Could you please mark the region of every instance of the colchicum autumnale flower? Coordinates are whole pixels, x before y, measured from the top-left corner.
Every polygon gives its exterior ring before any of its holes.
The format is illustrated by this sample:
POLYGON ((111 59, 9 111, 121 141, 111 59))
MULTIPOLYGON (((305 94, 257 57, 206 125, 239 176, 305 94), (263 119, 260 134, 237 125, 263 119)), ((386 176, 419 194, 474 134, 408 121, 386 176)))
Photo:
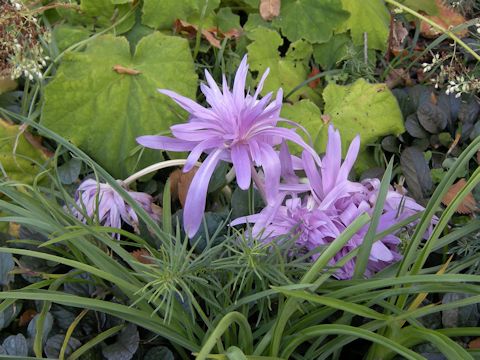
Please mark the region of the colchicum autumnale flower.
MULTIPOLYGON (((252 236, 261 237, 266 241, 271 241, 283 236, 295 236, 299 251, 304 252, 314 251, 313 259, 317 258, 319 249, 330 244, 358 217, 365 212, 372 215, 381 183, 378 179, 367 179, 360 182, 353 182, 347 179, 359 152, 360 139, 356 137, 351 143, 343 164, 341 157, 341 141, 339 132, 330 125, 326 153, 322 160, 322 168, 318 169, 310 154, 304 152, 303 157, 304 169, 308 179, 310 190, 301 197, 295 193, 275 209, 267 207, 261 213, 236 220, 233 225, 245 222, 253 223, 252 236)), ((412 199, 390 188, 388 192, 377 230, 378 233, 383 231, 424 209, 412 199)), ((365 276, 370 276, 402 258, 399 249, 400 238, 394 234, 390 234, 373 243, 365 276)), ((342 250, 333 257, 329 265, 334 266, 344 256, 361 245, 368 229, 368 224, 352 237, 342 250)), ((348 279, 352 277, 355 269, 355 260, 353 259, 335 271, 335 278, 348 279)))
MULTIPOLYGON (((122 222, 132 226, 137 232, 139 222, 137 214, 109 184, 103 183, 99 183, 92 179, 87 179, 82 182, 75 193, 75 199, 78 208, 71 207, 70 209, 73 215, 83 222, 88 222, 84 215, 85 214, 90 218, 95 220, 98 215, 98 220, 101 225, 108 227, 121 228, 122 222), (85 211, 78 211, 82 209, 85 211)), ((152 198, 149 194, 127 190, 129 194, 153 219, 158 221, 159 217, 154 207, 152 198)), ((119 239, 119 233, 114 236, 119 239)))
POLYGON ((226 161, 232 163, 236 173, 237 183, 241 189, 248 189, 251 183, 251 179, 257 177, 255 166, 262 167, 264 174, 264 184, 256 183, 263 191, 268 203, 273 202, 278 193, 281 171, 280 159, 274 147, 286 140, 293 141, 309 151, 319 164, 320 159, 313 149, 292 129, 277 127, 277 123, 280 119, 280 112, 282 104, 282 89, 277 92, 276 98, 272 101, 272 92, 258 99, 269 71, 263 74, 253 95, 245 91, 246 80, 248 72, 247 58, 245 55, 236 73, 232 91, 229 88, 224 75, 221 90, 207 70, 205 74, 207 84, 201 84, 201 89, 210 107, 204 107, 190 99, 168 90, 159 90, 160 93, 167 95, 190 114, 189 122, 170 127, 174 138, 162 136, 143 136, 136 139, 138 143, 149 148, 173 151, 191 151, 183 171, 188 172, 204 152, 208 155, 194 177, 189 189, 184 209, 184 223, 187 234, 191 237, 196 233, 201 223, 205 208, 207 191, 209 181, 219 161, 226 161))

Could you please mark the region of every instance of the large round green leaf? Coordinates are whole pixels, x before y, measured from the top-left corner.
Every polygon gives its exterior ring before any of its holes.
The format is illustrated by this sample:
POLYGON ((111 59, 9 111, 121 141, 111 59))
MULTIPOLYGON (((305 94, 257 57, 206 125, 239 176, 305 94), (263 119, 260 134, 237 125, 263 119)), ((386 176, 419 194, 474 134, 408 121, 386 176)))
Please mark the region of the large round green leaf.
POLYGON ((124 38, 107 35, 99 37, 90 43, 85 51, 66 54, 55 78, 46 88, 44 109, 41 122, 46 126, 81 148, 108 170, 114 176, 124 178, 133 171, 160 159, 158 151, 146 150, 137 165, 138 154, 131 155, 136 146, 135 138, 141 135, 156 134, 166 130, 180 118, 172 110, 172 101, 167 97, 158 93, 156 88, 164 88, 173 90, 191 98, 195 97, 197 85, 197 78, 187 41, 178 37, 167 36, 156 32, 141 39, 134 54, 131 55, 128 41, 124 38), (119 73, 113 69, 117 64, 138 74, 119 73))
POLYGON ((302 39, 304 39, 312 43, 322 43, 327 41, 331 38, 333 31, 349 17, 349 13, 342 9, 342 4, 340 0, 284 0, 281 7, 280 16, 274 20, 274 24, 281 28, 283 34, 292 42, 302 39))
MULTIPOLYGON (((399 135, 405 131, 402 115, 398 104, 394 96, 385 84, 370 84, 363 79, 358 79, 354 84, 343 86, 331 83, 325 88, 323 95, 325 102, 324 114, 330 117, 332 123, 341 131, 343 152, 344 155, 350 143, 356 135, 360 135, 361 141, 361 153, 357 162, 357 170, 362 171, 367 169, 372 160, 366 150, 367 146, 374 143, 382 137, 388 135, 399 135)), ((327 142, 327 127, 324 127, 316 140, 318 148, 324 149, 327 142)))

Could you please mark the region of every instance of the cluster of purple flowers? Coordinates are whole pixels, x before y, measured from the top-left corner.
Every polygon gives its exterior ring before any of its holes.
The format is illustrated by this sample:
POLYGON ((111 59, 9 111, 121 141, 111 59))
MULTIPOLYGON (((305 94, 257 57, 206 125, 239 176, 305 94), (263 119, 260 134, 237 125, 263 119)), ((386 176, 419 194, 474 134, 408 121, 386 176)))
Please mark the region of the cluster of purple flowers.
MULTIPOLYGON (((205 72, 207 84, 202 84, 201 88, 209 107, 203 107, 192 100, 168 90, 158 90, 172 99, 190 114, 189 122, 170 127, 174 138, 162 136, 142 136, 137 139, 138 143, 149 148, 173 151, 190 151, 184 172, 191 169, 203 153, 208 154, 193 179, 188 192, 184 209, 184 224, 187 234, 191 237, 198 231, 204 214, 208 184, 219 161, 226 161, 233 165, 238 185, 242 189, 248 189, 253 181, 267 204, 263 212, 236 220, 232 224, 253 223, 252 235, 268 242, 289 235, 294 236, 300 252, 312 251, 330 243, 359 216, 364 213, 372 214, 378 194, 380 183, 378 179, 368 179, 361 182, 353 182, 347 179, 359 152, 360 138, 353 139, 343 163, 340 134, 330 125, 326 152, 322 159, 292 128, 278 127, 282 102, 282 91, 259 98, 268 70, 263 75, 253 96, 245 89, 248 67, 246 56, 242 61, 236 74, 231 91, 224 76, 222 88, 218 87, 209 72, 205 72), (304 149, 301 159, 291 156, 286 145, 286 141, 294 142, 304 149), (303 170, 309 182, 301 182, 295 170, 303 170)), ((103 195, 99 207, 99 218, 106 225, 120 228, 122 220, 132 226, 137 220, 135 214, 112 189, 91 182, 82 184, 78 196, 79 203, 86 204, 88 216, 93 212, 92 199, 98 189, 103 195)), ((424 208, 416 202, 391 188, 388 193, 377 231, 383 231, 424 208)), ((373 244, 365 276, 369 276, 401 258, 399 250, 400 239, 393 233, 373 244)), ((347 253, 361 245, 368 228, 367 224, 349 240, 346 246, 330 261, 332 266, 347 253)), ((335 276, 340 279, 352 278, 355 261, 351 260, 336 271, 335 276)), ((130 192, 132 196, 147 210, 151 207, 151 199, 130 192)))

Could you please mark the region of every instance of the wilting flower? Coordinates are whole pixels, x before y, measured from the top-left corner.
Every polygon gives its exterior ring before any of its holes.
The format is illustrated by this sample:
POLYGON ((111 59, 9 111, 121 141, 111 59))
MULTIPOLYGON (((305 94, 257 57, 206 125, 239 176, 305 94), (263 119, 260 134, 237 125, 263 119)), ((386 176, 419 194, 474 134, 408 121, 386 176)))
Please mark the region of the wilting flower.
MULTIPOLYGON (((304 169, 308 179, 310 190, 302 198, 295 194, 277 207, 266 207, 261 213, 236 220, 233 225, 243 222, 254 223, 251 235, 262 237, 266 242, 288 235, 294 236, 300 252, 308 252, 317 250, 317 255, 311 256, 314 260, 318 255, 318 250, 330 244, 356 219, 364 213, 373 214, 380 186, 379 179, 367 179, 360 182, 349 181, 348 177, 358 154, 360 142, 358 137, 353 140, 342 163, 341 156, 341 143, 340 134, 331 126, 329 130, 329 137, 325 155, 322 160, 322 167, 319 169, 309 154, 304 152, 303 157, 304 169)), ((425 209, 412 199, 390 188, 387 194, 383 211, 380 217, 377 233, 384 231, 414 214, 425 209)), ((390 234, 373 243, 365 275, 369 276, 402 258, 399 249, 400 238, 395 234, 390 234)), ((334 266, 344 256, 361 245, 368 229, 368 223, 350 239, 340 252, 331 259, 329 265, 334 266)), ((352 278, 355 268, 355 260, 351 259, 345 264, 337 269, 334 276, 340 279, 352 278)))
POLYGON ((277 92, 276 98, 272 101, 272 92, 260 99, 259 96, 269 71, 264 72, 253 96, 244 90, 248 71, 247 59, 245 55, 238 69, 235 77, 232 92, 229 88, 224 75, 222 89, 219 88, 208 71, 204 72, 208 85, 201 83, 201 89, 210 107, 206 108, 189 99, 169 90, 158 90, 163 94, 167 95, 183 108, 191 114, 188 123, 171 126, 173 138, 158 136, 144 136, 137 138, 137 142, 146 147, 172 151, 190 151, 184 171, 190 171, 203 152, 208 154, 191 183, 184 208, 184 222, 187 234, 193 237, 200 225, 205 207, 208 184, 218 162, 222 160, 232 163, 236 173, 237 183, 241 189, 249 189, 255 165, 263 168, 265 185, 264 186, 267 202, 273 202, 278 192, 281 170, 280 158, 274 148, 284 140, 293 141, 309 151, 319 164, 320 160, 314 150, 305 143, 302 138, 291 129, 276 127, 277 123, 280 119, 280 112, 282 104, 282 89, 277 92))
MULTIPOLYGON (((139 222, 137 214, 109 184, 103 183, 99 183, 92 179, 87 179, 80 184, 75 194, 75 200, 77 204, 77 208, 73 207, 70 208, 73 215, 83 222, 87 221, 84 214, 93 219, 98 218, 100 224, 107 227, 121 228, 122 222, 132 226, 137 232, 139 222)), ((140 192, 136 192, 127 190, 130 196, 155 220, 159 220, 158 215, 154 208, 152 197, 148 194, 140 192)), ((115 236, 119 239, 119 233, 115 236)))

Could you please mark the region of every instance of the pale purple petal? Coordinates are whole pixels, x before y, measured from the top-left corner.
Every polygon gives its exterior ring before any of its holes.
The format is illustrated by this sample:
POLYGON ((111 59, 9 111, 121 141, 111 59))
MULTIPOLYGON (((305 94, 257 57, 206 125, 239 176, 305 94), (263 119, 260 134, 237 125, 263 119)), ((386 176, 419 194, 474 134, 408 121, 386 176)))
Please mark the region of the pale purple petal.
POLYGON ((238 185, 241 189, 246 190, 250 187, 251 181, 251 162, 247 146, 242 144, 238 144, 231 147, 231 158, 233 165, 235 169, 236 177, 238 185))
POLYGON ((203 215, 205 209, 208 186, 211 177, 219 161, 222 150, 217 149, 210 153, 207 157, 195 175, 190 185, 186 199, 183 217, 185 229, 188 236, 193 237, 196 233, 202 221, 203 215))
POLYGON ((141 136, 136 138, 137 143, 148 148, 164 150, 171 151, 187 151, 192 150, 195 145, 195 143, 168 137, 162 136, 141 136))

